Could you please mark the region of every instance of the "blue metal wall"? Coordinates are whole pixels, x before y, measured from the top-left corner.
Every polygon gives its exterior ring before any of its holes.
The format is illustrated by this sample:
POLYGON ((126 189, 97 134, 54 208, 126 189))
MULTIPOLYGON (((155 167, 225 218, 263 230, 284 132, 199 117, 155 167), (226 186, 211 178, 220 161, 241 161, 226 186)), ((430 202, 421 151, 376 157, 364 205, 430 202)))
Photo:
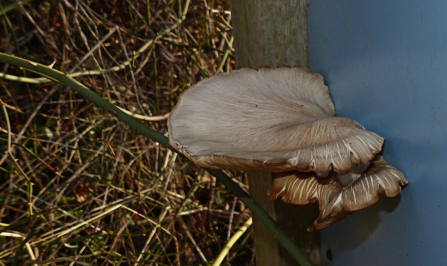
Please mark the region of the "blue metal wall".
POLYGON ((356 213, 344 220, 322 231, 322 250, 324 265, 447 265, 447 1, 415 1, 409 0, 379 1, 340 1, 308 0, 309 39, 311 64, 311 71, 320 73, 325 77, 333 98, 338 115, 353 118, 368 129, 378 133, 386 138, 383 154, 388 162, 403 171, 410 183, 398 198, 381 198, 379 203, 356 213), (331 261, 326 254, 329 249, 332 256, 331 261))

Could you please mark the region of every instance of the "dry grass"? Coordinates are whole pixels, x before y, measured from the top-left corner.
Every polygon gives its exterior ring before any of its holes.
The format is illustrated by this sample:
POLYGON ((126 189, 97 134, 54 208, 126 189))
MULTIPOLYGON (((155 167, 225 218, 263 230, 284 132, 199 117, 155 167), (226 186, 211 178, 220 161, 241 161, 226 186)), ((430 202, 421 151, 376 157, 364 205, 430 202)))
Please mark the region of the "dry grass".
MULTIPOLYGON (((0 265, 209 265, 217 256, 229 238, 250 216, 249 211, 210 176, 180 156, 128 130, 125 125, 85 100, 70 89, 7 65, 0 65, 0 72, 14 76, 0 76, 0 96, 5 106, 0 113, 0 265)), ((234 65, 229 7, 229 0, 214 1, 188 0, 62 0, 22 1, 22 5, 11 0, 0 3, 0 51, 50 65, 55 60, 54 67, 75 76, 94 91, 116 105, 148 119, 146 123, 159 132, 166 132, 166 116, 176 103, 181 92, 198 81, 219 72, 231 70, 234 65), (145 51, 138 57, 133 56, 136 51, 145 51)), ((230 251, 226 264, 240 265, 253 264, 251 233, 246 233, 230 251)))

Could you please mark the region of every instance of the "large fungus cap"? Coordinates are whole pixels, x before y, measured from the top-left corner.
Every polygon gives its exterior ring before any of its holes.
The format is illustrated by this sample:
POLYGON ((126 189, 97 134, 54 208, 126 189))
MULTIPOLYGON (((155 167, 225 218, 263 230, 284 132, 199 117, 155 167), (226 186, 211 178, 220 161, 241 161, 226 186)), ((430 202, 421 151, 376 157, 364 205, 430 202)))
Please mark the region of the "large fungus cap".
POLYGON ((271 199, 281 198, 284 202, 293 204, 302 205, 317 201, 321 212, 313 224, 308 227, 308 231, 312 231, 322 229, 344 218, 351 212, 365 208, 377 202, 379 198, 379 193, 384 194, 389 197, 397 196, 401 190, 401 186, 408 184, 408 182, 400 171, 386 162, 382 156, 378 155, 371 162, 370 166, 366 170, 359 178, 347 187, 343 187, 338 180, 338 175, 334 173, 323 179, 317 179, 315 175, 308 173, 295 172, 287 174, 280 174, 274 181, 268 193, 271 199))
POLYGON ((349 173, 355 164, 368 165, 373 156, 380 152, 384 139, 375 133, 366 130, 356 122, 348 118, 334 117, 335 110, 327 87, 322 76, 318 74, 312 74, 305 68, 280 67, 274 70, 267 68, 262 68, 258 71, 250 69, 243 69, 211 77, 200 82, 183 93, 178 104, 171 114, 168 121, 170 144, 201 167, 231 170, 280 172, 295 170, 306 172, 314 171, 318 176, 327 176, 331 170, 341 174, 349 173))

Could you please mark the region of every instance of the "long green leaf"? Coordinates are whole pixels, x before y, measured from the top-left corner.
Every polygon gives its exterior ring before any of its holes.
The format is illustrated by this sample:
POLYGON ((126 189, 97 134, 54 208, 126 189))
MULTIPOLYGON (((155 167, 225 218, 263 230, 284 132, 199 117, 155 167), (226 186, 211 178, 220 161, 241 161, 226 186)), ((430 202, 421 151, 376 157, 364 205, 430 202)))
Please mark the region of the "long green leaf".
MULTIPOLYGON (((28 70, 50 78, 74 90, 93 103, 114 115, 121 121, 127 124, 131 129, 176 152, 170 144, 168 139, 164 135, 149 128, 136 119, 128 115, 104 99, 81 83, 77 81, 68 75, 53 68, 11 55, 0 53, 0 62, 6 63, 14 66, 23 68, 28 70)), ((236 183, 227 175, 223 171, 212 169, 205 169, 214 176, 238 197, 252 212, 258 219, 270 232, 276 236, 280 244, 293 255, 295 259, 303 266, 312 266, 313 264, 306 255, 288 236, 260 205, 236 183)))

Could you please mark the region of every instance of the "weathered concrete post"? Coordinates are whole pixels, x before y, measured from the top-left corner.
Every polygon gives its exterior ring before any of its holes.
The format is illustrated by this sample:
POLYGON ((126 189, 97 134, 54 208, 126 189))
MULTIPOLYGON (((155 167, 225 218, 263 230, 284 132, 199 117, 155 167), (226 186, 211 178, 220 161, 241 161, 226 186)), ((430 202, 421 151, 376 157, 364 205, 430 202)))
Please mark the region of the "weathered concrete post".
MULTIPOLYGON (((232 0, 231 5, 233 29, 235 38, 235 43, 236 60, 238 68, 246 67, 256 69, 262 66, 268 66, 273 68, 283 65, 309 67, 309 57, 307 31, 306 0, 232 0)), ((319 233, 308 233, 305 228, 312 223, 317 214, 317 207, 313 205, 303 207, 283 204, 280 200, 274 202, 267 198, 266 192, 272 181, 272 175, 268 173, 251 173, 250 178, 250 191, 255 199, 280 225, 305 252, 309 254, 311 260, 316 264, 320 264, 319 233)), ((273 235, 269 232, 255 218, 254 223, 257 265, 275 266, 284 265, 297 265, 292 257, 278 244, 273 235)))

